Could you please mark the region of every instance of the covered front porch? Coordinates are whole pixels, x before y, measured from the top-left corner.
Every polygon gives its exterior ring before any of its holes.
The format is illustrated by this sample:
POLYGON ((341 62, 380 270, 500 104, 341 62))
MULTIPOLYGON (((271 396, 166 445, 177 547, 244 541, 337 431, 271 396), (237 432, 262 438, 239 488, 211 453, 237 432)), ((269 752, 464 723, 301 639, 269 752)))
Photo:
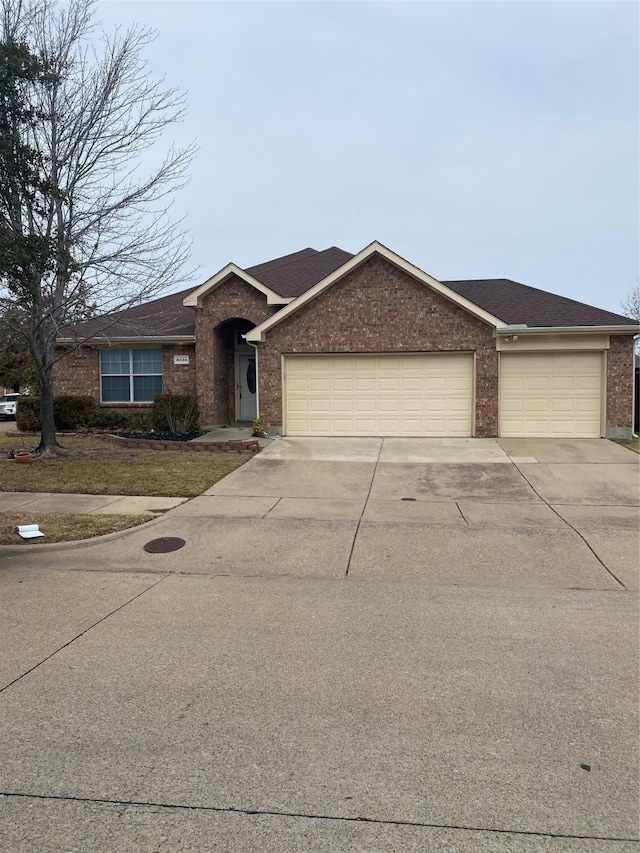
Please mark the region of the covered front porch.
POLYGON ((244 336, 254 325, 246 318, 233 318, 220 323, 213 331, 213 396, 212 405, 203 409, 203 422, 208 426, 250 425, 258 416, 258 407, 256 353, 255 348, 245 342, 244 336))

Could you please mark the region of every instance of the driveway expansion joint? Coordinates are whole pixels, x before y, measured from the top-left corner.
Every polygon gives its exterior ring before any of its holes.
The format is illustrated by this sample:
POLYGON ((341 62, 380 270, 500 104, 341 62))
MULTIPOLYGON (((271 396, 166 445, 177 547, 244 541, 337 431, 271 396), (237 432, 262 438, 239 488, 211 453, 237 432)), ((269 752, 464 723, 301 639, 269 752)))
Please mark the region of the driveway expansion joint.
POLYGON ((163 581, 169 575, 165 575, 114 609, 80 632, 65 643, 43 658, 38 662, 5 685, 0 687, 0 694, 4 692, 48 661, 60 652, 71 645, 98 625, 110 618, 113 615, 126 607, 134 601, 142 596, 163 581))
POLYGON ((476 826, 471 825, 438 823, 400 819, 337 815, 307 812, 301 812, 272 809, 245 808, 233 806, 221 806, 113 799, 109 798, 40 794, 15 791, 0 791, 0 798, 32 799, 46 801, 74 802, 90 805, 109 805, 126 807, 161 809, 176 811, 208 812, 265 817, 277 817, 389 826, 395 826, 430 829, 458 830, 464 832, 492 833, 498 835, 512 835, 520 837, 546 838, 610 842, 640 842, 640 837, 620 836, 600 836, 576 833, 569 833, 476 826))
POLYGON ((622 582, 600 557, 581 532, 558 512, 536 489, 519 467, 514 462, 514 466, 521 476, 527 483, 534 493, 581 539, 596 559, 605 570, 623 589, 628 591, 628 587, 622 582))
POLYGON ((373 486, 385 439, 382 439, 378 456, 375 462, 368 491, 359 517, 357 523, 347 561, 347 564, 344 577, 349 577, 349 573, 354 550, 359 531, 371 494, 373 486))

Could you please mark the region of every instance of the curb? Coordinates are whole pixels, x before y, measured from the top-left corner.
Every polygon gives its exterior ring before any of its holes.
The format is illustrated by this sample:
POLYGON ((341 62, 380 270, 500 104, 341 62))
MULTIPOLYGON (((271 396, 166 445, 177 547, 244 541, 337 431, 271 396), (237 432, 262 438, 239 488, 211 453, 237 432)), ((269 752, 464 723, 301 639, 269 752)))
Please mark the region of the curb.
POLYGON ((59 551, 72 550, 94 544, 99 544, 124 538, 136 531, 153 526, 163 520, 167 513, 152 518, 148 521, 133 527, 95 537, 91 537, 80 540, 73 540, 65 542, 17 545, 0 545, 0 559, 10 557, 22 555, 29 552, 43 554, 59 551))

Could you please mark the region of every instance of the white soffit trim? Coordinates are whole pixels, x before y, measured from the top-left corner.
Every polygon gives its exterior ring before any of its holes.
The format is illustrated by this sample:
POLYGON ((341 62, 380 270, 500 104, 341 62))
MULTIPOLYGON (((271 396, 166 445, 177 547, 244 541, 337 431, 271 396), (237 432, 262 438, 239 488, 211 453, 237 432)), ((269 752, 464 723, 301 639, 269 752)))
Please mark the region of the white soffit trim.
POLYGON ((175 336, 165 335, 152 335, 110 336, 107 334, 96 334, 96 335, 84 338, 80 336, 77 338, 56 338, 56 345, 64 345, 71 344, 75 346, 95 346, 102 345, 109 346, 112 344, 129 343, 186 344, 195 343, 196 338, 192 335, 179 335, 175 336))
POLYGON ((537 327, 531 327, 522 325, 502 326, 497 332, 499 336, 554 334, 580 334, 582 335, 590 333, 597 334, 638 334, 640 331, 640 324, 630 324, 626 325, 577 326, 537 327))
POLYGON ((183 305, 187 307, 198 307, 203 297, 225 281, 230 275, 234 274, 267 297, 267 305, 285 305, 293 300, 289 298, 284 298, 267 287, 233 263, 229 263, 217 273, 189 294, 183 300, 183 305))
POLYGON ((404 271, 414 278, 493 327, 500 328, 506 326, 504 322, 447 287, 434 278, 378 242, 374 241, 336 270, 261 324, 255 327, 245 336, 248 341, 259 342, 264 340, 264 333, 331 286, 375 254, 379 255, 404 271))

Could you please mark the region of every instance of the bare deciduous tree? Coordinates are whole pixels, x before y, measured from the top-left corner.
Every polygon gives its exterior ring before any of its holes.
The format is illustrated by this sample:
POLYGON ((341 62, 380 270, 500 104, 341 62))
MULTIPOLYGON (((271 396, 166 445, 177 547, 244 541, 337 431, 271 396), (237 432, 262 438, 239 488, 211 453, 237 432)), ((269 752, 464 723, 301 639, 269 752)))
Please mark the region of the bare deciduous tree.
MULTIPOLYGON (((622 309, 624 314, 640 322, 640 281, 638 281, 635 287, 628 296, 622 303, 622 309)), ((640 355, 640 338, 635 338, 635 350, 636 354, 640 355)))
POLYGON ((622 309, 625 315, 639 321, 640 323, 640 280, 634 289, 622 303, 622 309))
POLYGON ((172 196, 184 185, 195 148, 169 149, 150 171, 145 171, 165 133, 185 116, 185 96, 150 76, 142 55, 155 33, 138 27, 102 37, 102 50, 95 48, 92 0, 69 0, 63 5, 53 0, 2 0, 1 41, 6 57, 22 50, 27 67, 31 59, 37 64, 16 77, 14 62, 3 63, 0 100, 7 132, 14 144, 0 148, 0 169, 17 179, 5 182, 0 198, 0 237, 11 250, 0 265, 0 318, 16 316, 5 308, 18 305, 23 320, 11 330, 25 337, 38 371, 41 399, 41 455, 59 455, 53 416, 52 366, 60 354, 55 352, 55 339, 66 326, 88 316, 123 311, 183 280, 191 246, 181 223, 171 215, 172 196))

